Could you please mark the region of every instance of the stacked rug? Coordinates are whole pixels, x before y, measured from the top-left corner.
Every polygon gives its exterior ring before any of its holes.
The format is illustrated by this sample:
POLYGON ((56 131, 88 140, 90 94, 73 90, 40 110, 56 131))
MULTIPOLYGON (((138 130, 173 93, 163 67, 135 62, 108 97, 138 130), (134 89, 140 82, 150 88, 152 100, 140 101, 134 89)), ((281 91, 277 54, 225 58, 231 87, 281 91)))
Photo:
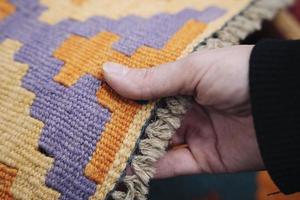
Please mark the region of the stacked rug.
POLYGON ((146 68, 173 61, 200 48, 216 48, 236 44, 250 33, 258 29, 263 19, 272 18, 278 9, 288 4, 288 0, 133 0, 126 1, 121 0, 0 0, 0 199, 64 199, 69 200, 98 199, 145 199, 148 191, 148 183, 154 172, 153 163, 163 155, 172 134, 180 125, 180 119, 184 114, 189 103, 187 99, 179 97, 150 102, 139 102, 125 99, 116 94, 103 80, 103 72, 102 67, 105 62, 115 62, 138 68, 146 68), (130 166, 133 172, 126 175, 126 170, 130 166))

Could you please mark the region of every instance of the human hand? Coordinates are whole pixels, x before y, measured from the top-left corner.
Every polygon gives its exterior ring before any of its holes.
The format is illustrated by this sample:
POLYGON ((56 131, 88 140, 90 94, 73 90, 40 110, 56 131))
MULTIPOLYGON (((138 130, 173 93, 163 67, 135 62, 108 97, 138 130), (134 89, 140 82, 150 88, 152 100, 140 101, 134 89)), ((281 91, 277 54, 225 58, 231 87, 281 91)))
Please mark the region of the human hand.
POLYGON ((249 59, 253 46, 236 46, 221 49, 211 50, 203 50, 193 53, 186 57, 175 62, 166 64, 148 69, 132 69, 112 63, 105 64, 104 69, 104 77, 106 81, 116 92, 125 97, 138 100, 145 99, 152 99, 169 96, 178 95, 191 95, 195 98, 195 103, 185 116, 181 126, 173 136, 171 142, 171 146, 175 146, 183 144, 187 144, 186 148, 178 148, 170 149, 163 158, 160 159, 156 165, 157 169, 155 177, 160 178, 186 174, 203 173, 216 173, 245 171, 263 169, 264 167, 256 139, 254 127, 251 114, 251 107, 249 97, 249 83, 248 79, 249 67, 249 59))

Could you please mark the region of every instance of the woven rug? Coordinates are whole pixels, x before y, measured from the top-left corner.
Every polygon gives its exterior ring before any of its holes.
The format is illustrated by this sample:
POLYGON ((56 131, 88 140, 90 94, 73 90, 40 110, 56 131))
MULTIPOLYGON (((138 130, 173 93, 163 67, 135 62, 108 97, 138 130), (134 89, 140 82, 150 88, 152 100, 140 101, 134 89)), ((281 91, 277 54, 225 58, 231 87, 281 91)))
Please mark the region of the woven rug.
POLYGON ((276 11, 287 4, 288 0, 127 0, 0 0, 0 199, 63 199, 70 200, 93 199, 146 199, 149 179, 154 175, 153 163, 163 155, 172 134, 180 125, 180 119, 187 109, 188 100, 180 97, 165 99, 158 102, 137 102, 124 99, 116 94, 103 80, 102 65, 109 61, 120 63, 133 67, 145 68, 173 61, 199 48, 216 48, 236 44, 250 33, 260 28, 261 20, 272 18, 276 11), (134 172, 126 176, 125 170, 130 165, 134 172))

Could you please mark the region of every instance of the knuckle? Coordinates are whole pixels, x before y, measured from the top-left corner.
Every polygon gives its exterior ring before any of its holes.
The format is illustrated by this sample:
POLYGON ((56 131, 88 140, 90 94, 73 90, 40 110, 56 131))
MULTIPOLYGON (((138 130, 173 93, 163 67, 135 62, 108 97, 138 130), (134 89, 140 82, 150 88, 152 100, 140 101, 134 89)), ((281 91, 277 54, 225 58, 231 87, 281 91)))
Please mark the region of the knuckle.
POLYGON ((153 88, 154 74, 154 69, 152 68, 148 68, 150 69, 143 69, 141 77, 140 76, 142 84, 139 85, 140 96, 144 99, 153 98, 154 96, 153 88))
POLYGON ((210 90, 204 90, 196 89, 195 91, 194 98, 196 101, 198 103, 205 106, 209 106, 213 105, 213 99, 214 101, 213 95, 212 95, 210 90))
POLYGON ((184 66, 189 68, 192 69, 190 68, 195 68, 197 65, 198 59, 197 54, 191 54, 185 58, 184 61, 184 66))

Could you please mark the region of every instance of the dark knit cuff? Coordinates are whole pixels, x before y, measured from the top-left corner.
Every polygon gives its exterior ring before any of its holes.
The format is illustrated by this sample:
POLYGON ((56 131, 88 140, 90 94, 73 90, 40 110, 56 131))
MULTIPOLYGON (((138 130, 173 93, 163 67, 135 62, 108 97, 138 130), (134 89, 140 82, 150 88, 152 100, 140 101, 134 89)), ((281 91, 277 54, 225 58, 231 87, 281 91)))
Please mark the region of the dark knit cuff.
POLYGON ((260 149, 266 168, 274 181, 282 192, 288 194, 300 191, 300 41, 290 41, 264 40, 256 45, 253 50, 250 60, 250 89, 253 117, 258 141, 260 149))

